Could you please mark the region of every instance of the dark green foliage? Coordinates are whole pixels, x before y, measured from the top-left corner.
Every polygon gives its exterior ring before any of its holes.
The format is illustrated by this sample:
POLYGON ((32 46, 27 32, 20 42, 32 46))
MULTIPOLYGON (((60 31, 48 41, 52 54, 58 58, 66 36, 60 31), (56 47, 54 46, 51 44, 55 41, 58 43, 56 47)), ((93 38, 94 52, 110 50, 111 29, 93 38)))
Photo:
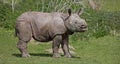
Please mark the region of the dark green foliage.
POLYGON ((0 3, 0 27, 1 27, 9 29, 13 29, 15 24, 15 21, 18 15, 17 11, 16 11, 13 13, 11 9, 11 6, 8 4, 6 4, 0 3))
POLYGON ((82 18, 83 16, 86 20, 87 21, 89 30, 88 29, 88 34, 85 34, 91 36, 89 37, 93 36, 97 38, 100 37, 104 37, 102 36, 113 34, 111 33, 114 29, 116 32, 120 30, 120 20, 119 22, 120 18, 120 12, 109 12, 99 11, 95 11, 88 9, 87 9, 85 14, 82 15, 82 18))
POLYGON ((6 18, 9 12, 9 8, 6 7, 9 5, 6 5, 0 2, 0 27, 4 27, 4 25, 6 22, 5 23, 6 19, 6 18))

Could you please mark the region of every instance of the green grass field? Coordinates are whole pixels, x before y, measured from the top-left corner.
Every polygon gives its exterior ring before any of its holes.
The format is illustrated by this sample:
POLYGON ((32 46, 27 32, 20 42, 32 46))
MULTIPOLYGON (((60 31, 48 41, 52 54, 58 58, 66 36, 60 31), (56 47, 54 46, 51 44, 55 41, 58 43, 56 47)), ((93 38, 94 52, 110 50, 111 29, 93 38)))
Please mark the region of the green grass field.
POLYGON ((101 0, 101 10, 108 11, 120 11, 120 0, 101 0))
POLYGON ((28 49, 28 50, 31 55, 31 57, 29 58, 21 58, 21 57, 20 53, 16 47, 17 40, 18 39, 13 36, 13 35, 11 36, 12 33, 9 31, 3 30, 3 29, 1 30, 0 28, 0 64, 120 64, 120 36, 107 36, 100 38, 97 39, 93 38, 92 38, 88 41, 82 41, 78 40, 76 41, 70 40, 70 44, 74 47, 75 47, 76 51, 75 49, 76 54, 72 55, 75 57, 71 58, 63 58, 65 57, 59 58, 51 58, 52 54, 45 51, 47 49, 51 47, 51 44, 49 43, 43 43, 38 45, 30 43, 29 42, 28 49))

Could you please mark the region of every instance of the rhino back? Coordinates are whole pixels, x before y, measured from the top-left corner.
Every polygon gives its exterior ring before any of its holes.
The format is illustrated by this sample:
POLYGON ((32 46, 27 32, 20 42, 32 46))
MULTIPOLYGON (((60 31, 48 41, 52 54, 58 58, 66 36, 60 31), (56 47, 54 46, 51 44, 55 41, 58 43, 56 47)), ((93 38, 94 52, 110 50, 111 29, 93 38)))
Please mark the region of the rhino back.
POLYGON ((61 16, 61 13, 50 13, 36 12, 27 12, 23 14, 16 20, 26 20, 26 22, 29 22, 31 26, 33 35, 34 38, 39 41, 47 41, 52 40, 55 35, 60 34, 64 34, 66 32, 66 28, 65 27, 64 22, 60 16, 61 16))
POLYGON ((54 36, 53 37, 58 34, 64 34, 67 30, 64 24, 64 22, 62 18, 61 17, 61 13, 52 13, 52 19, 50 25, 51 29, 50 27, 50 35, 54 36))

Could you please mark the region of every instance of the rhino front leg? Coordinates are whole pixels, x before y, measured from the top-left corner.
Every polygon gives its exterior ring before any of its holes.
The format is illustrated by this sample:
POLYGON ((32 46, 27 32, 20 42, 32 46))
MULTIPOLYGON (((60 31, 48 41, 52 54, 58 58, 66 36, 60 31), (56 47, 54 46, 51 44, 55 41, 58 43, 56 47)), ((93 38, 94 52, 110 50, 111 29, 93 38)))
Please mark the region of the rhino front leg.
POLYGON ((65 57, 70 58, 72 57, 69 51, 69 45, 68 47, 69 40, 68 39, 68 35, 64 35, 63 38, 61 45, 64 53, 65 57))
POLYGON ((52 48, 53 50, 53 57, 54 57, 58 58, 62 56, 58 53, 58 52, 60 44, 62 41, 62 35, 56 35, 53 40, 52 48))
POLYGON ((30 56, 27 51, 27 42, 20 40, 19 41, 17 45, 18 48, 22 54, 22 57, 27 58, 25 57, 30 57, 30 56))

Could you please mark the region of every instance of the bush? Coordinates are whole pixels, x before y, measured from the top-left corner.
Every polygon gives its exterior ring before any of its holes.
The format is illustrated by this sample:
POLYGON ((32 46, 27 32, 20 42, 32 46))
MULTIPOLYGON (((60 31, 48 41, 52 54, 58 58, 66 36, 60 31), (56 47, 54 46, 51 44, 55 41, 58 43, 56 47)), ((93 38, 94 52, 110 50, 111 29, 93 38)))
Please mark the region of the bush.
POLYGON ((108 35, 112 34, 111 31, 116 30, 116 31, 120 30, 120 20, 119 22, 120 18, 120 12, 110 12, 98 11, 94 11, 90 9, 87 9, 86 12, 86 14, 83 14, 82 17, 85 18, 88 24, 88 28, 89 28, 88 32, 89 33, 85 35, 88 35, 89 34, 90 37, 93 36, 97 38, 102 37, 106 35, 108 35))
POLYGON ((2 3, 0 3, 0 27, 4 27, 4 23, 5 23, 7 16, 7 15, 9 12, 8 13, 9 9, 8 10, 7 5, 5 5, 2 3))

